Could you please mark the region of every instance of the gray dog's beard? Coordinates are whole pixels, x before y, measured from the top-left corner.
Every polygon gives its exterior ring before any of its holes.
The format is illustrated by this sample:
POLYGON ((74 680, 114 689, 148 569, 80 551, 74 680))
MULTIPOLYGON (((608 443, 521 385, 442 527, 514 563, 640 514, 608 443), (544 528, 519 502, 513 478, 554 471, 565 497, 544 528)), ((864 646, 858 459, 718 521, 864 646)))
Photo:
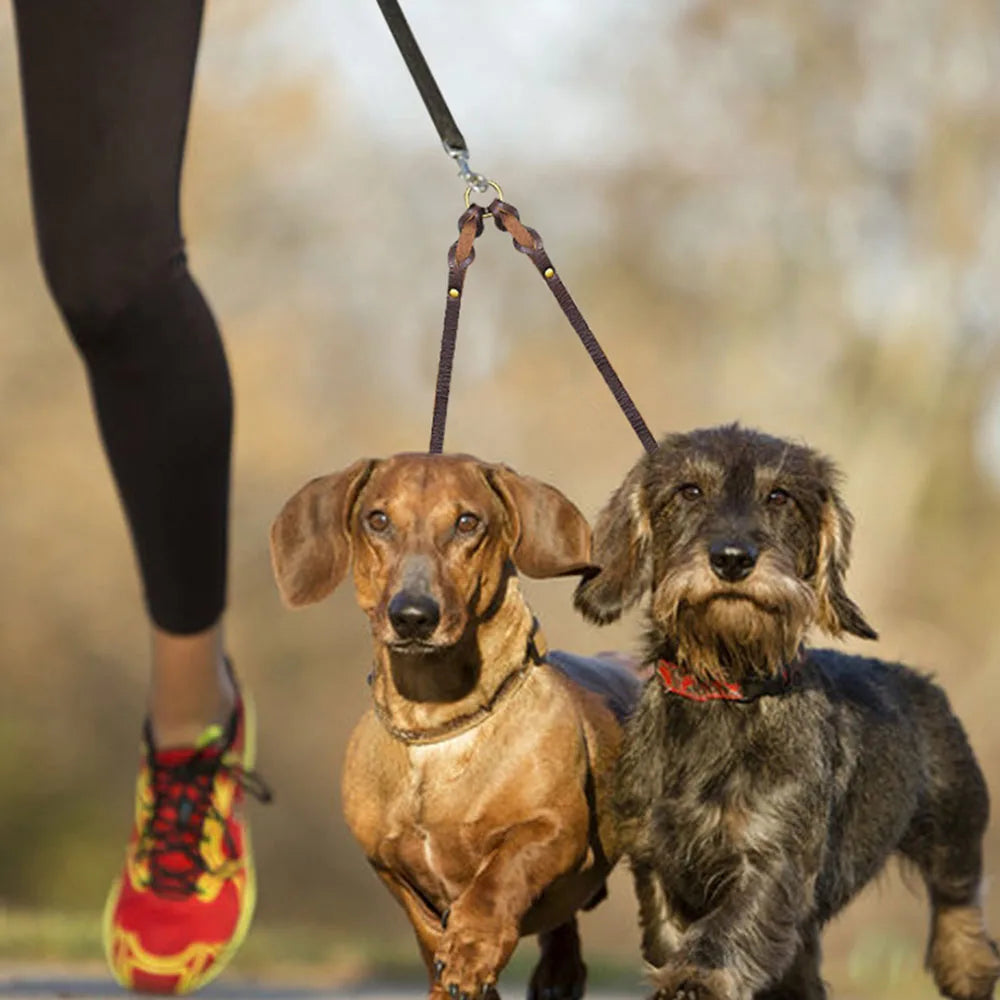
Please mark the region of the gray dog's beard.
POLYGON ((798 607, 799 614, 791 614, 792 609, 766 609, 749 601, 725 598, 713 600, 694 605, 681 603, 666 621, 651 619, 647 631, 647 649, 651 660, 662 657, 679 664, 701 681, 734 682, 777 675, 797 654, 808 619, 801 613, 806 608, 798 607))
POLYGON ((761 557, 750 579, 730 585, 717 579, 702 553, 680 557, 676 565, 662 571, 648 608, 647 649, 653 659, 662 657, 680 665, 701 681, 738 682, 778 675, 796 656, 807 629, 816 616, 817 600, 812 586, 796 574, 791 556, 772 549, 761 557))

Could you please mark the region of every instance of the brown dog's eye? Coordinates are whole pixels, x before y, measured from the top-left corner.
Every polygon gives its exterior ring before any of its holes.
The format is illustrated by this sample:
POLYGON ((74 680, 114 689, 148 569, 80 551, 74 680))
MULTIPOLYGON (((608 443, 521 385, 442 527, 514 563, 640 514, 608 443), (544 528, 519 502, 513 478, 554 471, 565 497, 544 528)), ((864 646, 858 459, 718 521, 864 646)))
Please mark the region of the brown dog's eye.
POLYGON ((780 488, 776 488, 771 490, 767 497, 767 503, 771 506, 782 506, 791 500, 791 495, 785 490, 780 488))
POLYGON ((691 483, 682 485, 677 491, 686 501, 694 501, 700 499, 703 494, 702 490, 697 484, 691 483))
POLYGON ((470 534, 476 530, 480 523, 480 519, 476 515, 467 512, 460 515, 455 523, 456 531, 461 534, 470 534))
POLYGON ((367 515, 367 525, 375 532, 380 533, 385 531, 389 526, 390 520, 387 514, 380 510, 374 510, 367 515))

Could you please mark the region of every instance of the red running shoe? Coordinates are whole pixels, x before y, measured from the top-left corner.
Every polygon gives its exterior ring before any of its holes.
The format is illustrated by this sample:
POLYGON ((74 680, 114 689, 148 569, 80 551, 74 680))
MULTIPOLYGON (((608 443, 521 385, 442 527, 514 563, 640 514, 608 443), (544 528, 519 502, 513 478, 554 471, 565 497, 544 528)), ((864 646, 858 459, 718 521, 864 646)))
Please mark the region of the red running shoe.
POLYGON ((136 810, 122 877, 113 884, 104 909, 103 933, 106 957, 117 982, 130 990, 161 994, 185 994, 200 988, 218 975, 238 949, 248 931, 255 904, 256 888, 249 833, 241 814, 245 790, 266 803, 272 795, 251 769, 255 751, 255 723, 252 706, 240 694, 227 726, 208 726, 194 748, 156 750, 148 719, 143 732, 143 761, 137 783, 136 810))

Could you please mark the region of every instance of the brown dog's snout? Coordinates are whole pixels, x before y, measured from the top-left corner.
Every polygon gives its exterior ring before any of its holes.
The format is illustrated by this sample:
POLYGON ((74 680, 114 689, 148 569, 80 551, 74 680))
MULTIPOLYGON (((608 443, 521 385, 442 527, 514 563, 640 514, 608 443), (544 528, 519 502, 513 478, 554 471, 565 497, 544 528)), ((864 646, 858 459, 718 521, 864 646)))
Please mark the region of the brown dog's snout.
POLYGON ((440 621, 440 607, 437 601, 425 592, 409 590, 401 590, 394 595, 388 605, 388 617, 395 633, 401 639, 426 639, 432 634, 440 621))
POLYGON ((425 554, 410 553, 402 558, 396 584, 390 588, 391 596, 386 607, 386 614, 393 631, 400 640, 427 640, 441 622, 441 605, 436 595, 436 572, 433 560, 425 554))
POLYGON ((737 539, 726 539, 712 543, 709 548, 709 563, 715 575, 722 580, 728 582, 737 582, 747 578, 753 570, 759 557, 759 549, 749 541, 737 539))

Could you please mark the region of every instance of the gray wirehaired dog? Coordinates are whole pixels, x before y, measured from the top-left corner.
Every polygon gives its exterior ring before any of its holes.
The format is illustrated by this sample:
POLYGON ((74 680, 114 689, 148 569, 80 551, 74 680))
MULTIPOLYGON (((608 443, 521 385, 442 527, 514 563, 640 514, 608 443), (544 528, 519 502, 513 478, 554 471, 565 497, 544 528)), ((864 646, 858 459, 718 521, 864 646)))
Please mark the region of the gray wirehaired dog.
POLYGON ((1000 964, 980 908, 981 842, 989 813, 986 785, 962 728, 939 686, 905 666, 802 645, 809 626, 871 639, 877 635, 844 590, 853 522, 837 491, 838 472, 829 460, 807 448, 732 425, 669 436, 633 468, 597 519, 593 557, 601 572, 578 587, 574 603, 589 620, 607 624, 642 598, 648 598, 647 657, 657 668, 627 729, 617 794, 638 895, 643 947, 659 1000, 820 1000, 826 995, 819 971, 819 931, 897 852, 915 864, 927 885, 932 911, 928 964, 942 995, 967 1000, 991 997, 1000 964))

